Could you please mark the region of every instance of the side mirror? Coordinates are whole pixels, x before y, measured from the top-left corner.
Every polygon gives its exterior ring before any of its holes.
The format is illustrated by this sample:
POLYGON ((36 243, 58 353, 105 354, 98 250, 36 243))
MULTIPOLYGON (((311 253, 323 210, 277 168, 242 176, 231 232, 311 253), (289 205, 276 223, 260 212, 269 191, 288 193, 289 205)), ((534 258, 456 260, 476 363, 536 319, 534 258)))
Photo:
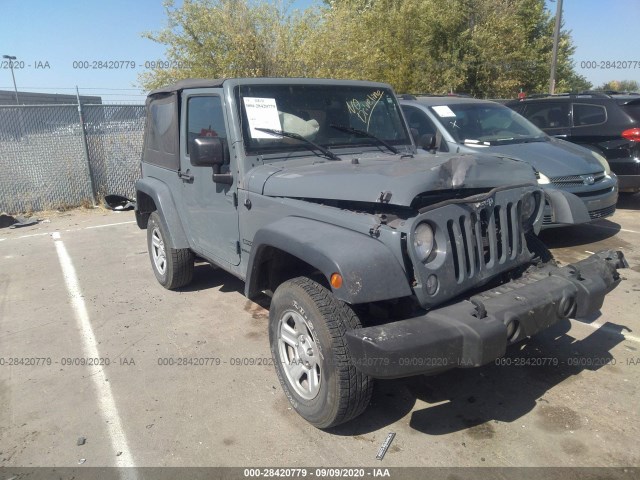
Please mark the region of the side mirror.
POLYGON ((192 165, 197 166, 210 166, 214 167, 215 173, 219 173, 219 167, 225 163, 224 145, 221 139, 216 137, 200 137, 192 140, 190 147, 190 160, 192 165))
POLYGON ((213 167, 213 182, 232 185, 233 177, 230 173, 220 173, 220 166, 229 163, 229 153, 226 141, 217 137, 199 137, 191 141, 190 148, 190 160, 192 165, 197 166, 209 166, 213 167))
POLYGON ((436 136, 432 134, 425 134, 420 137, 420 138, 418 142, 417 142, 419 147, 424 149, 427 150, 431 150, 435 149, 436 145, 435 146, 436 140, 436 136))

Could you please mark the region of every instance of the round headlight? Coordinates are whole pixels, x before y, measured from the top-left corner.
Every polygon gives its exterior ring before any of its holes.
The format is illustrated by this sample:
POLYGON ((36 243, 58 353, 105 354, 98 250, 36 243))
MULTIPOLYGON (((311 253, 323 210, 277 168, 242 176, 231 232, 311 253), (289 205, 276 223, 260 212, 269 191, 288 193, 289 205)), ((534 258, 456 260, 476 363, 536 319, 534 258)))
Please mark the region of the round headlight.
POLYGON ((432 227, 428 223, 422 222, 416 228, 414 234, 414 247, 417 254, 421 261, 425 261, 429 257, 434 245, 434 233, 432 227))
POLYGON ((523 197, 521 201, 521 221, 526 224, 532 223, 536 210, 537 203, 536 198, 533 193, 526 193, 523 197))

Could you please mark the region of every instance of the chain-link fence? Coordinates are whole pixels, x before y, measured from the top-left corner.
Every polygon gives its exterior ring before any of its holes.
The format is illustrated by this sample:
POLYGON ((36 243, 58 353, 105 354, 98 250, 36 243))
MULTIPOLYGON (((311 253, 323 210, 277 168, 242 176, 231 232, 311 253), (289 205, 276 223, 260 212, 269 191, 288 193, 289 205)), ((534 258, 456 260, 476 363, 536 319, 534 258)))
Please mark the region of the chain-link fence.
POLYGON ((97 195, 116 194, 134 198, 135 192, 134 184, 140 175, 139 163, 141 158, 145 117, 145 106, 129 105, 88 105, 83 108, 88 154, 94 182, 97 195))
POLYGON ((144 105, 82 105, 81 112, 77 105, 30 105, 26 106, 0 106, 0 211, 14 213, 77 206, 108 194, 118 194, 132 198, 135 193, 134 184, 139 175, 139 161, 141 156, 144 126, 144 105))

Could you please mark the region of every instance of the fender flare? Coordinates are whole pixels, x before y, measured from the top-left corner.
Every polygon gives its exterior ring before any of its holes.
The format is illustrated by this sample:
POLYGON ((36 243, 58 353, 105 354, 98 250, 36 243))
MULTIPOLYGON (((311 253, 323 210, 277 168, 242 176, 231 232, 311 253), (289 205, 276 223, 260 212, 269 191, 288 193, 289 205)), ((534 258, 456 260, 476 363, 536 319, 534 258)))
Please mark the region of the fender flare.
POLYGON ((257 284, 262 263, 262 256, 268 246, 285 252, 305 262, 320 271, 328 280, 334 272, 339 273, 343 279, 343 287, 336 289, 331 287, 335 296, 346 303, 355 304, 392 299, 408 296, 413 293, 403 268, 388 247, 380 241, 364 234, 326 223, 299 217, 285 217, 260 229, 254 237, 248 265, 245 287, 245 296, 251 298, 260 291, 257 284))
POLYGON ((160 219, 167 234, 172 247, 176 249, 186 248, 190 248, 189 242, 176 208, 171 192, 167 185, 159 180, 151 177, 147 177, 136 181, 136 214, 147 212, 139 212, 138 209, 141 204, 139 196, 139 192, 143 192, 151 198, 155 204, 156 208, 160 215, 160 219))

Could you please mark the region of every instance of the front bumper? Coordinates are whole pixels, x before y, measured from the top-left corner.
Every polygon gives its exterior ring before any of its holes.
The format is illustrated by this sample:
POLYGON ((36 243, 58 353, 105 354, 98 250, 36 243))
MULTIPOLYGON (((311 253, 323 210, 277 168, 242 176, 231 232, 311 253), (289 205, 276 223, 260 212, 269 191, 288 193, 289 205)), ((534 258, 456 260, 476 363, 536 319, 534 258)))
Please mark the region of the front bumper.
POLYGON ((618 189, 615 182, 601 182, 605 184, 599 190, 583 192, 577 191, 571 192, 560 189, 550 188, 545 189, 546 201, 542 229, 587 223, 600 218, 608 217, 614 214, 618 197, 618 189))
POLYGON ((584 317, 600 309, 606 294, 615 288, 621 280, 617 270, 628 266, 622 252, 609 250, 597 253, 582 261, 563 267, 551 265, 533 266, 520 278, 457 303, 433 310, 417 317, 347 332, 347 341, 353 365, 362 372, 376 378, 396 378, 437 372, 458 367, 472 367, 484 365, 504 355, 507 345, 533 335, 563 319, 584 317))

